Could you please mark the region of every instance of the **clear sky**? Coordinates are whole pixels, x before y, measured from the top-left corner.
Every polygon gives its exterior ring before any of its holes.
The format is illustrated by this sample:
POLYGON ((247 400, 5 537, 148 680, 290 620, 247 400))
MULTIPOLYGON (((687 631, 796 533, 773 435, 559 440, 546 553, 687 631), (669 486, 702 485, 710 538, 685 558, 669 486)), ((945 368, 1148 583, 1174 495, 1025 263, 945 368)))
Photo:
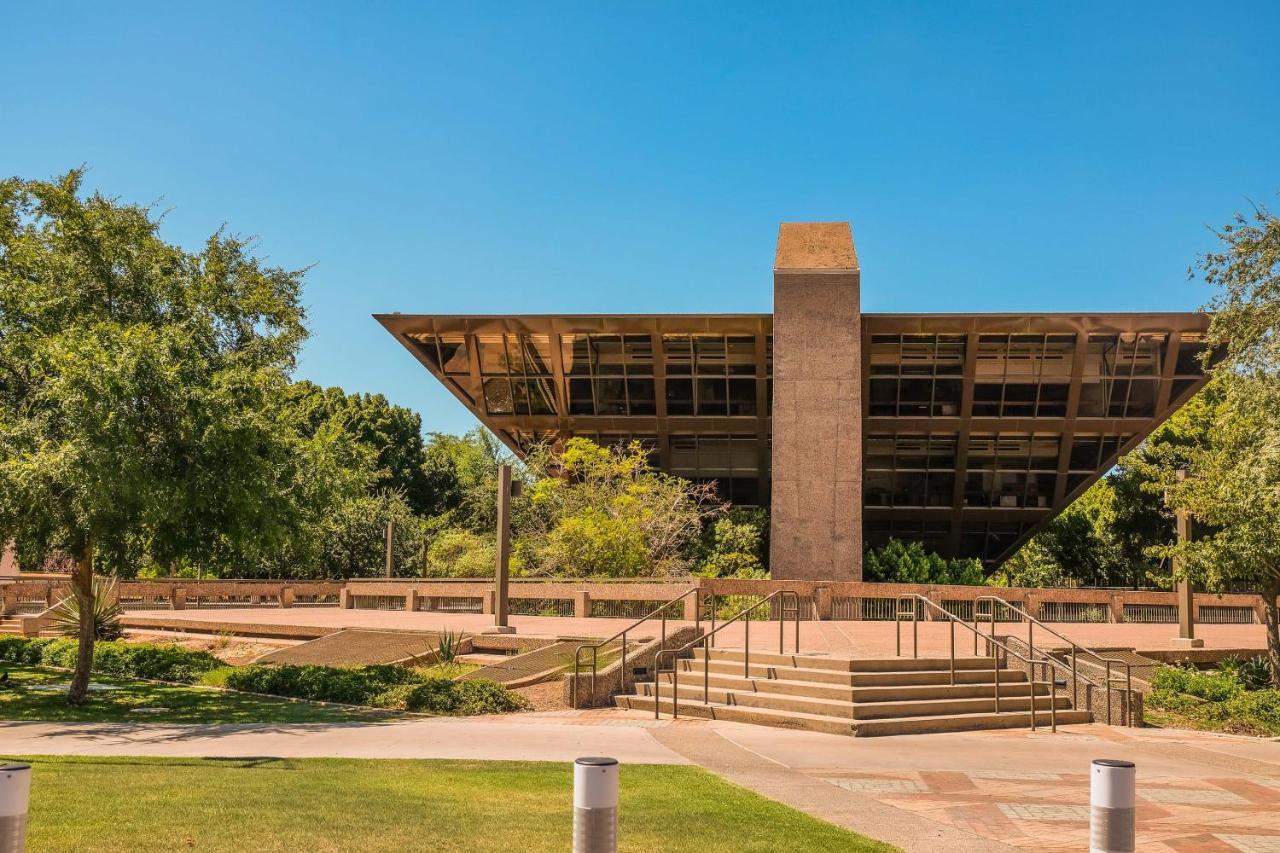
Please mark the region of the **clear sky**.
POLYGON ((391 310, 428 313, 761 312, 770 310, 773 243, 780 220, 851 220, 862 267, 865 311, 1090 311, 1194 309, 1207 293, 1185 275, 1190 261, 1211 244, 1208 230, 1254 199, 1280 205, 1280 2, 1257 3, 657 3, 47 3, 0 0, 0 173, 44 178, 84 162, 91 187, 169 209, 164 236, 192 247, 218 226, 261 237, 261 252, 283 267, 311 266, 306 294, 313 333, 299 375, 350 390, 378 391, 421 412, 427 430, 462 431, 475 421, 368 316, 391 310))

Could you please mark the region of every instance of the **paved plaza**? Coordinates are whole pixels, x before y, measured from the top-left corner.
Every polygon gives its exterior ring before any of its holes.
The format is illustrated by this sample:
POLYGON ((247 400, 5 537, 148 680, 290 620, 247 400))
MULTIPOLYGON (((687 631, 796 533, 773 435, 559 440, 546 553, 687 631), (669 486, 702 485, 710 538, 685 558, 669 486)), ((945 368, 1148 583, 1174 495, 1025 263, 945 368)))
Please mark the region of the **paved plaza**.
MULTIPOLYGON (((493 624, 493 616, 484 614, 320 608, 260 608, 163 611, 136 611, 128 617, 176 619, 195 625, 218 622, 305 626, 336 630, 356 627, 389 630, 452 631, 479 632, 493 624)), ((852 657, 882 657, 895 655, 895 623, 880 621, 810 621, 801 623, 801 651, 806 654, 828 654, 852 657)), ((1095 648, 1126 647, 1142 650, 1170 649, 1177 625, 1128 623, 1112 624, 1055 623, 1054 629, 1081 645, 1095 648)), ((521 616, 509 617, 518 634, 539 637, 609 637, 632 623, 630 619, 521 616)), ((1266 649, 1264 625, 1212 624, 1196 626, 1197 635, 1209 649, 1266 649)), ((950 647, 950 629, 946 622, 919 622, 920 654, 946 655, 950 647)), ((778 622, 757 622, 750 629, 751 648, 777 651, 778 622)), ((742 622, 726 627, 716 639, 725 648, 742 648, 745 631, 742 622)), ((958 653, 972 652, 973 636, 963 628, 956 628, 956 648, 958 653)), ((1026 625, 997 622, 997 632, 1025 636, 1026 625)), ((655 636, 661 627, 655 619, 635 630, 634 637, 655 636)), ((905 650, 910 650, 912 624, 904 622, 900 627, 905 650)), ((1037 645, 1061 643, 1037 629, 1037 645)), ((794 626, 786 625, 786 649, 791 652, 794 626)), ((668 630, 693 623, 669 619, 668 630)))
POLYGON ((1138 845, 1142 851, 1280 851, 1280 742, 1192 732, 1112 728, 1095 724, 1061 728, 1057 734, 1019 730, 860 739, 702 720, 655 720, 644 714, 611 709, 468 718, 436 718, 376 724, 193 726, 56 723, 0 723, 0 752, 7 754, 429 758, 569 761, 582 754, 612 754, 625 763, 695 763, 773 799, 848 828, 916 851, 1084 850, 1088 828, 1088 765, 1091 758, 1126 758, 1138 764, 1138 845))

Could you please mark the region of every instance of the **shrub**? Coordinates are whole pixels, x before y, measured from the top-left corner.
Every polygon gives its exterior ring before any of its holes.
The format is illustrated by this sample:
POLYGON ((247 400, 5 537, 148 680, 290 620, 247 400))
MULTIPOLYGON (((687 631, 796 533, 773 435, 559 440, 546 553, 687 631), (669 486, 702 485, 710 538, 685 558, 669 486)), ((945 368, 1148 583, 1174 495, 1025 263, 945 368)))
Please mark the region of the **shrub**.
POLYGON ((341 667, 251 665, 230 670, 225 677, 225 686, 238 690, 317 701, 327 701, 429 713, 468 715, 511 712, 529 707, 524 699, 495 683, 486 681, 459 681, 423 674, 398 666, 341 667))
MULTIPOLYGON (((205 673, 224 666, 223 662, 206 652, 186 650, 176 645, 135 644, 116 641, 102 641, 95 644, 93 669, 95 673, 120 677, 192 683, 205 673)), ((74 640, 3 637, 0 641, 0 661, 24 665, 43 665, 70 669, 74 667, 77 653, 77 644, 74 640)))
MULTIPOLYGON (((121 620, 123 613, 116 594, 116 579, 94 578, 92 584, 92 610, 95 636, 96 640, 111 640, 120 638, 124 634, 121 620)), ((58 602, 52 610, 50 615, 56 629, 64 636, 78 636, 80 623, 80 609, 76 595, 72 594, 58 602)))
POLYGON ((466 715, 508 713, 528 708, 528 703, 524 698, 491 681, 481 680, 457 681, 432 677, 419 683, 402 685, 391 690, 379 697, 378 706, 424 713, 466 715))
POLYGON ((1269 661, 1261 655, 1246 659, 1234 658, 1227 658, 1221 661, 1218 666, 1218 671, 1233 678, 1246 690, 1255 691, 1269 689, 1271 682, 1271 675, 1269 661))
POLYGON ((1241 689, 1240 685, 1232 676, 1219 673, 1203 673, 1194 669, 1175 667, 1160 667, 1153 676, 1152 685, 1156 690, 1166 690, 1193 696, 1213 702, 1223 702, 1239 693, 1241 689))

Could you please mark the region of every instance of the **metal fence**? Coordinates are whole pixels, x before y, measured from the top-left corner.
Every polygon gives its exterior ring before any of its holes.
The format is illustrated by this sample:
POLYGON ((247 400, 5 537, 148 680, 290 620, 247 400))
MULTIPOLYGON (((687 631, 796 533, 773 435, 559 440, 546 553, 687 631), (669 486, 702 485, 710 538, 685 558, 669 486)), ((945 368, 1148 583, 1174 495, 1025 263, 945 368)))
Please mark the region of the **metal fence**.
POLYGON ((340 604, 340 599, 338 595, 300 595, 295 597, 292 607, 309 607, 313 608, 322 607, 338 607, 340 604))
POLYGON ((1255 624, 1255 609, 1250 607, 1214 605, 1199 605, 1197 621, 1206 624, 1255 624))
POLYGON ((510 598, 509 603, 509 611, 511 615, 532 616, 571 617, 575 616, 575 602, 571 599, 554 598, 550 599, 522 598, 510 598))
MULTIPOLYGON (((459 596, 422 596, 417 599, 417 610, 428 612, 461 613, 483 613, 483 599, 479 597, 459 596)), ((380 608, 383 609, 404 609, 404 599, 400 598, 400 607, 380 608)))
POLYGON ((1042 602, 1039 606, 1038 619, 1045 622, 1080 623, 1108 623, 1112 621, 1111 609, 1107 604, 1086 602, 1042 602))
POLYGON ((122 610, 126 611, 171 610, 171 600, 168 596, 136 597, 130 597, 120 596, 119 601, 122 610))
MULTIPOLYGON (((392 611, 401 611, 405 609, 405 596, 373 595, 351 595, 351 608, 358 609, 392 611)), ((423 608, 420 600, 419 609, 436 609, 434 608, 423 608)))
MULTIPOLYGON (((590 604, 590 617, 640 619, 668 602, 663 600, 627 600, 591 599, 590 604)), ((678 607, 668 608, 667 619, 683 619, 683 610, 678 607)), ((573 615, 572 601, 567 615, 573 615)))
POLYGON ((1123 604, 1124 621, 1129 623, 1162 624, 1176 624, 1178 620, 1178 608, 1176 604, 1123 604))

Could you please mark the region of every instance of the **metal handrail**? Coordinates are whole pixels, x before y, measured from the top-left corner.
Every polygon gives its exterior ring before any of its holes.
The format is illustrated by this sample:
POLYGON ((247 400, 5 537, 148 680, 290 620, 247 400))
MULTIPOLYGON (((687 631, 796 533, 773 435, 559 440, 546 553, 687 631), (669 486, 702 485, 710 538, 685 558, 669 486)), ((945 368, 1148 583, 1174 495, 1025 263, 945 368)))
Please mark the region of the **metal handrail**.
MULTIPOLYGON (((989 619, 994 634, 996 604, 1001 605, 1023 617, 1028 623, 1028 647, 1031 654, 1035 654, 1033 639, 1036 625, 1069 645, 1071 654, 1071 676, 1073 680, 1073 698, 1078 695, 1078 684, 1081 679, 1095 687, 1102 688, 1087 677, 1078 675, 1077 654, 1082 653, 1093 658, 1105 667, 1105 680, 1107 719, 1109 724, 1111 720, 1111 692, 1119 688, 1115 686, 1119 679, 1112 679, 1112 665, 1117 664, 1124 667, 1124 717, 1126 725, 1133 726, 1132 677, 1132 664, 1124 659, 1106 657, 1086 647, 1080 646, 1057 630, 1050 627, 1020 608, 998 596, 986 595, 977 597, 974 601, 974 613, 973 618, 975 625, 984 617, 989 619), (979 605, 985 602, 991 605, 986 613, 979 613, 979 605)), ((1054 657, 1045 653, 1046 658, 1054 657)))
MULTIPOLYGON (((575 651, 574 676, 571 704, 573 708, 578 708, 578 686, 581 676, 582 661, 581 656, 584 650, 591 650, 591 696, 593 702, 596 694, 596 678, 598 670, 598 654, 600 649, 621 638, 621 683, 622 693, 626 691, 627 670, 626 666, 627 650, 627 634, 657 615, 661 617, 660 647, 665 644, 666 636, 667 610, 674 605, 685 600, 691 594, 696 595, 702 591, 700 587, 694 587, 657 608, 629 625, 613 636, 599 643, 579 645, 575 651)), ((695 597, 695 626, 700 628, 702 619, 701 614, 701 600, 695 597)), ((710 620, 714 629, 715 617, 713 606, 710 620)))
MULTIPOLYGON (((744 677, 750 678, 750 653, 749 630, 751 620, 746 617, 752 612, 776 599, 780 599, 779 614, 779 655, 784 653, 786 616, 793 615, 795 626, 793 653, 798 655, 800 644, 800 595, 792 590, 778 590, 746 608, 706 633, 677 649, 660 649, 655 659, 654 702, 655 720, 660 717, 660 692, 661 676, 669 672, 672 676, 673 719, 678 717, 679 692, 678 687, 678 668, 676 662, 680 655, 704 642, 706 651, 714 647, 714 637, 721 630, 742 619, 744 626, 744 677), (662 669, 663 655, 671 655, 671 669, 662 669), (788 599, 795 601, 793 607, 786 607, 788 599)), ((709 686, 710 656, 708 652, 703 665, 704 680, 703 703, 709 705, 709 686)), ((715 599, 712 595, 712 608, 714 613, 715 599)))
POLYGON ((982 635, 976 623, 971 626, 964 620, 922 595, 912 593, 898 595, 895 617, 895 630, 898 656, 902 656, 901 643, 901 629, 902 617, 909 615, 913 624, 913 659, 918 658, 918 610, 914 602, 918 601, 942 614, 949 621, 951 636, 950 675, 951 686, 955 686, 955 625, 959 624, 987 642, 992 652, 995 714, 1000 714, 1000 659, 994 650, 998 648, 1027 664, 1029 670, 1028 681, 1031 687, 1029 699, 1030 727, 1033 732, 1037 727, 1035 686, 1046 685, 1048 689, 1051 732, 1056 732, 1056 685, 1051 677, 1048 681, 1035 681, 1035 661, 1024 656, 997 640, 994 634, 982 635), (902 605, 904 601, 912 602, 905 612, 902 605))

